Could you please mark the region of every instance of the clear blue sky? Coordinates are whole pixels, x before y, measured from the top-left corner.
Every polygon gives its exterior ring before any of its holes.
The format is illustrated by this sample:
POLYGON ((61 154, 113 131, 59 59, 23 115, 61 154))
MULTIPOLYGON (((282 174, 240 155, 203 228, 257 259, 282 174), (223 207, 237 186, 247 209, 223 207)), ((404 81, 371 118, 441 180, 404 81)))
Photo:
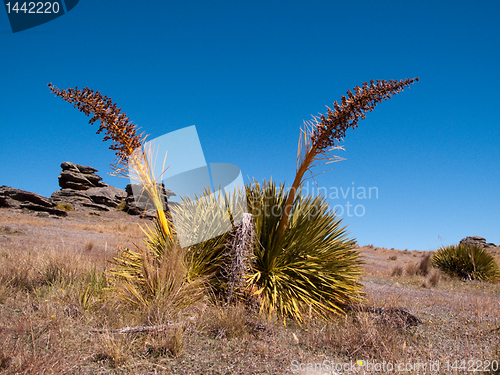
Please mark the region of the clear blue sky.
POLYGON ((1 60, 0 123, 2 138, 0 153, 0 183, 48 196, 58 188, 59 165, 63 160, 96 167, 107 183, 123 188, 128 181, 107 175, 115 155, 83 114, 48 91, 49 81, 59 88, 88 87, 111 97, 152 138, 195 124, 208 162, 235 163, 245 176, 291 183, 295 172, 297 141, 302 120, 321 112, 353 87, 371 79, 400 79, 420 76, 420 82, 380 105, 356 129, 348 131, 342 156, 347 159, 316 179, 317 185, 330 191, 356 187, 377 188, 378 197, 363 199, 349 197, 330 200, 332 206, 341 205, 349 232, 362 244, 423 251, 454 243, 469 235, 479 235, 499 245, 500 241, 500 1, 489 1, 233 1, 201 1, 121 2, 83 0, 68 14, 35 28, 12 34, 5 11, 0 8, 0 46, 1 60), (352 209, 362 204, 365 214, 357 217, 352 209), (349 218, 345 205, 352 205, 349 218))

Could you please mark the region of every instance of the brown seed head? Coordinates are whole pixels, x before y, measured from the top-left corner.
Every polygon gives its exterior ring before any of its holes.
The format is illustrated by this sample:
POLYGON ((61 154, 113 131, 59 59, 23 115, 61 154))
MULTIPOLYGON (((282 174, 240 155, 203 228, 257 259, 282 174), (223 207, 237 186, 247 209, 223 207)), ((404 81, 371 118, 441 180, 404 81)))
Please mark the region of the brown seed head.
POLYGON ((400 92, 415 81, 419 81, 418 76, 417 78, 401 80, 402 81, 392 80, 387 81, 383 80, 371 80, 369 85, 366 81, 361 87, 357 86, 347 92, 347 97, 342 95, 340 104, 335 101, 333 105, 334 110, 328 107, 328 113, 317 119, 318 123, 312 135, 312 140, 318 151, 325 150, 334 146, 336 142, 344 138, 347 128, 356 128, 359 119, 365 119, 365 113, 372 111, 378 103, 390 98, 395 94, 400 92))
POLYGON ((97 134, 105 130, 104 141, 108 140, 112 140, 112 144, 109 148, 116 151, 116 156, 118 160, 117 164, 124 163, 134 151, 142 145, 144 139, 142 135, 138 135, 136 125, 131 122, 125 113, 121 113, 121 108, 117 108, 117 104, 112 102, 111 98, 104 96, 98 91, 94 91, 86 87, 81 90, 76 89, 61 90, 49 83, 48 86, 53 93, 70 103, 76 108, 88 116, 92 116, 88 123, 92 124, 99 120, 100 124, 97 134))

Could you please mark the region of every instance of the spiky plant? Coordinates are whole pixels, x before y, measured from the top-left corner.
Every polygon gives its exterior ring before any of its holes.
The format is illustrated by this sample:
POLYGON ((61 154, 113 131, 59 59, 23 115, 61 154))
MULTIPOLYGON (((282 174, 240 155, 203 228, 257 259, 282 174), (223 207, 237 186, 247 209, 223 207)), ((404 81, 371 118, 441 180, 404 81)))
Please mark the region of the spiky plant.
POLYGON ((432 257, 432 264, 447 274, 469 280, 479 280, 492 282, 496 282, 500 281, 500 268, 494 257, 480 246, 471 244, 460 244, 440 248, 432 257))
POLYGON ((341 219, 329 209, 327 202, 322 197, 302 196, 300 189, 296 195, 284 236, 280 239, 277 235, 287 192, 283 185, 277 186, 273 181, 260 184, 256 181, 246 190, 249 204, 249 212, 253 214, 256 234, 253 269, 249 282, 256 286, 256 295, 260 297, 261 312, 271 313, 276 310, 282 317, 289 317, 302 322, 305 312, 327 318, 330 313, 342 313, 342 306, 361 301, 361 284, 357 281, 361 271, 359 253, 353 249, 355 241, 349 238, 341 219))
POLYGON ((112 288, 125 300, 134 306, 148 306, 168 303, 173 308, 182 308, 199 300, 204 294, 205 280, 202 276, 193 278, 192 268, 185 250, 178 246, 173 228, 165 214, 161 193, 157 181, 160 176, 154 176, 154 166, 151 162, 154 151, 144 143, 146 138, 137 134, 137 128, 110 98, 87 88, 81 90, 75 89, 61 90, 49 84, 51 91, 68 102, 91 118, 90 123, 101 121, 97 133, 106 132, 104 140, 112 140, 111 149, 116 151, 116 159, 112 166, 116 175, 133 179, 140 182, 145 193, 151 200, 156 210, 156 220, 154 226, 142 228, 146 236, 145 244, 131 249, 121 248, 114 260, 114 268, 110 271, 114 277, 112 288))
MULTIPOLYGON (((206 189, 201 196, 192 198, 184 197, 182 203, 171 207, 171 211, 176 218, 176 226, 178 233, 184 237, 184 241, 193 244, 186 247, 186 256, 189 267, 190 278, 203 277, 208 278, 208 283, 217 296, 223 298, 224 295, 231 294, 231 285, 241 285, 243 268, 247 268, 249 260, 253 255, 246 251, 247 242, 252 241, 247 238, 250 224, 246 223, 246 231, 243 230, 244 223, 236 223, 235 219, 246 214, 241 213, 246 209, 246 201, 242 200, 241 191, 236 191, 232 194, 213 193, 206 189), (239 255, 244 256, 245 259, 236 259, 239 255)), ((253 242, 248 245, 253 250, 253 242)))

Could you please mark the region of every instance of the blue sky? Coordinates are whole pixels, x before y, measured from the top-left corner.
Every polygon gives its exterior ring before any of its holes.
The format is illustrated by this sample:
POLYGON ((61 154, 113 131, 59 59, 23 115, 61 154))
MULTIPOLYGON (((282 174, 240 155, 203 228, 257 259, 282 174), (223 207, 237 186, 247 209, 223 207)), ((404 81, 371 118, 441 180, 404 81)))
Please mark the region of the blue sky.
POLYGON ((500 244, 500 25, 499 1, 347 1, 214 1, 114 2, 82 0, 66 15, 35 28, 12 34, 5 11, 0 10, 1 126, 0 183, 48 196, 59 188, 57 179, 62 161, 94 166, 109 184, 123 188, 128 181, 108 176, 114 155, 84 115, 48 91, 49 81, 59 88, 88 87, 111 97, 138 126, 152 138, 195 124, 208 162, 237 164, 244 177, 293 182, 300 124, 340 98, 347 90, 371 79, 402 79, 420 76, 420 82, 380 105, 345 136, 345 151, 338 154, 346 159, 316 179, 317 185, 330 191, 375 187, 379 196, 365 199, 350 196, 330 200, 330 205, 344 208, 344 221, 353 237, 361 243, 391 248, 428 250, 455 243, 467 235, 481 235, 491 242, 500 244))

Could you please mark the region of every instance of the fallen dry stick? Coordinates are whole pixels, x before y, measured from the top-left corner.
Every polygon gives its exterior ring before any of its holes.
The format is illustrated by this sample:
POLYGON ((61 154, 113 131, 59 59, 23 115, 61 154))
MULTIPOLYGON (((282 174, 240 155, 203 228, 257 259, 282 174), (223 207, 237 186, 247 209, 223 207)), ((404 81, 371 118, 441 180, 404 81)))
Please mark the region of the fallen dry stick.
POLYGON ((168 323, 163 325, 151 326, 146 326, 126 327, 119 329, 89 329, 89 333, 93 334, 94 333, 98 333, 102 334, 106 333, 111 334, 120 334, 135 333, 155 331, 161 331, 170 328, 179 326, 179 323, 168 323))

